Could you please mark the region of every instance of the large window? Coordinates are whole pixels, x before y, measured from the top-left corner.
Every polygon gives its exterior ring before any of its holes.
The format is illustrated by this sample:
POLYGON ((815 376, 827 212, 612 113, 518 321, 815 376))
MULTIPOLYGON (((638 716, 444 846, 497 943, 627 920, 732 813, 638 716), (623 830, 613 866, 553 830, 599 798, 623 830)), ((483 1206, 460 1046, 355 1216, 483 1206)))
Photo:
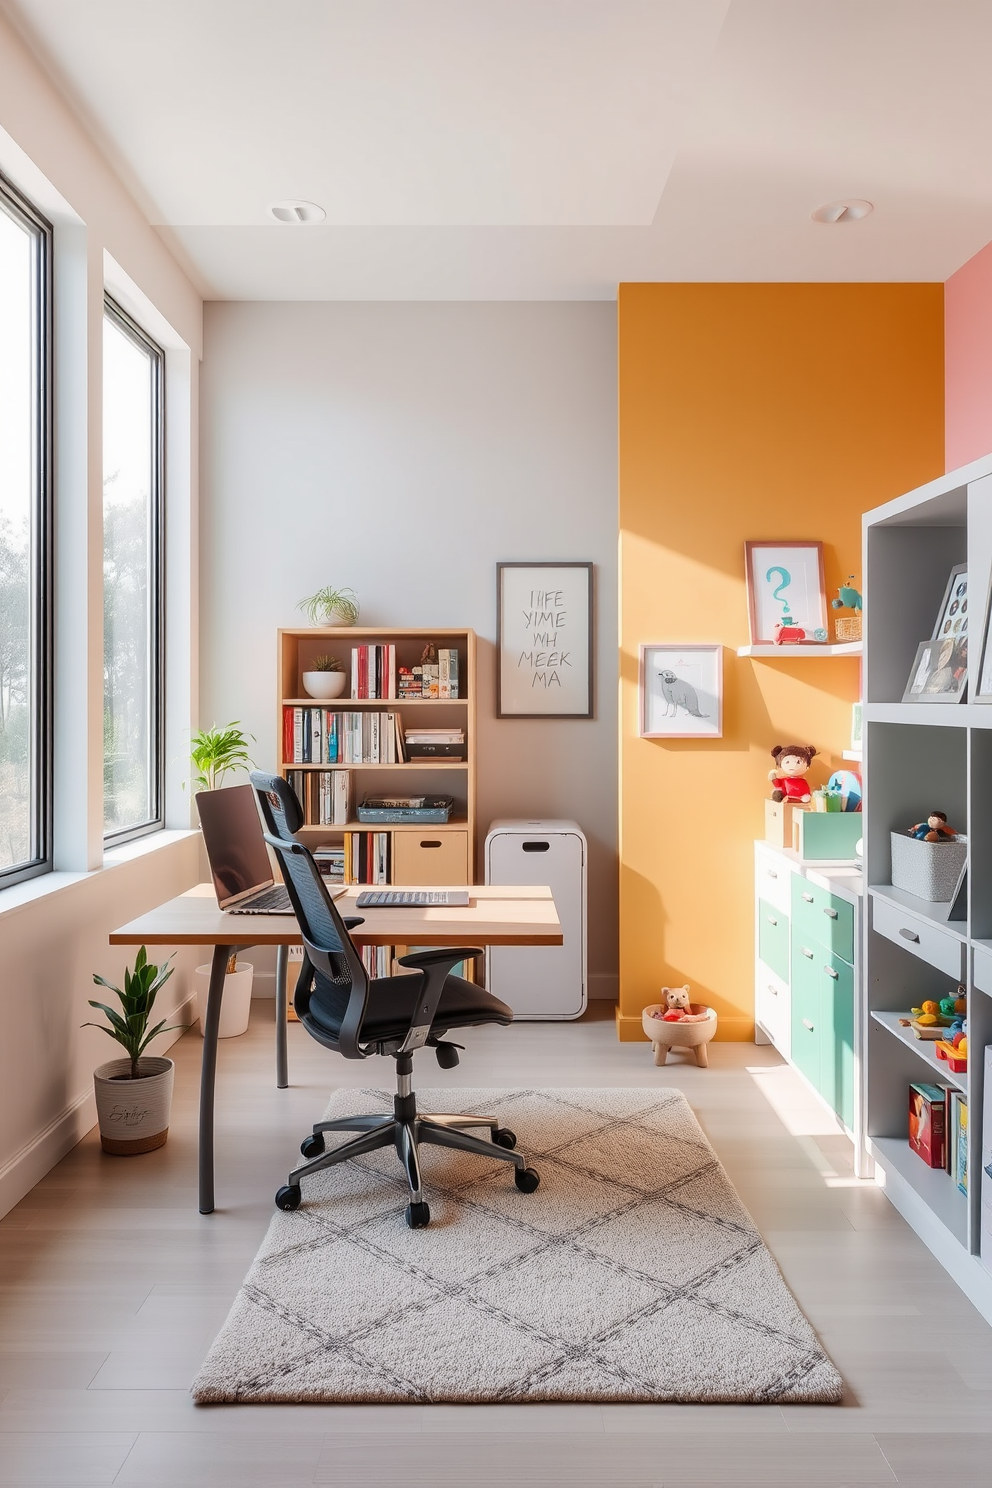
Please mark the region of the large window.
POLYGON ((10 883, 51 867, 51 673, 50 578, 51 550, 50 495, 50 305, 51 229, 26 201, 0 178, 0 883, 10 883))
POLYGON ((163 481, 162 458, 163 408, 163 353, 109 297, 104 316, 103 430, 104 602, 104 818, 106 839, 116 841, 161 827, 163 811, 163 481))

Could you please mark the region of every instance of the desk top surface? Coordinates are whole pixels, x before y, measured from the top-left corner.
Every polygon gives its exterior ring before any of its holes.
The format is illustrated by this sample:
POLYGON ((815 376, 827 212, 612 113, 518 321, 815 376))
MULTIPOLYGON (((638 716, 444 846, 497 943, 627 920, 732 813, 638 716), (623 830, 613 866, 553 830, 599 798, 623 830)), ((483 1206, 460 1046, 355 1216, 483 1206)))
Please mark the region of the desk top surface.
MULTIPOLYGON (((562 945, 563 937, 551 890, 545 886, 469 886, 470 902, 467 907, 391 908, 358 910, 355 901, 366 885, 352 887, 334 901, 341 916, 363 915, 364 923, 351 932, 355 943, 374 945, 562 945)), ((296 943, 301 939, 294 915, 234 915, 218 910, 212 884, 204 882, 110 933, 110 944, 187 945, 282 945, 296 943)))

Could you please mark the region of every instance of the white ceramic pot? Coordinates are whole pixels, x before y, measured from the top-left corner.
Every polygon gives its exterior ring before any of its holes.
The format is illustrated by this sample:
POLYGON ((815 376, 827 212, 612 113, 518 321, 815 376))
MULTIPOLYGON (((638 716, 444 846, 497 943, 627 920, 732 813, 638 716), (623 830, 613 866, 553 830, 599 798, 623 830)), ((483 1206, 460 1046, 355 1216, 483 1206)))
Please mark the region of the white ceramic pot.
POLYGON ((347 678, 345 672, 304 671, 302 675, 303 686, 308 695, 315 698, 326 700, 340 697, 344 692, 347 678))
POLYGON ((166 1057, 144 1056, 139 1060, 140 1079, 129 1079, 131 1064, 127 1057, 106 1062, 94 1071, 95 1096, 103 1150, 113 1155, 135 1155, 153 1150, 165 1144, 168 1135, 174 1074, 174 1063, 166 1057))
MULTIPOLYGON (((253 968, 252 963, 237 962, 235 971, 226 975, 221 1007, 219 1038, 236 1037, 245 1033, 249 1025, 253 968)), ((202 1036, 205 1021, 211 969, 210 963, 195 968, 194 978, 197 1012, 202 1036)))

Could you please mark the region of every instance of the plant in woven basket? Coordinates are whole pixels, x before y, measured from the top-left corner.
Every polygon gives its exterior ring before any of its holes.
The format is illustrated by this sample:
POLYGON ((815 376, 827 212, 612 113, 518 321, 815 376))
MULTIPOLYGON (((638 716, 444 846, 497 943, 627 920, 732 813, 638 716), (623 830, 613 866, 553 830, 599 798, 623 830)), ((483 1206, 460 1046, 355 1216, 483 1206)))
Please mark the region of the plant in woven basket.
POLYGON ((99 1022, 88 1022, 82 1025, 100 1028, 121 1045, 130 1060, 130 1079, 135 1080, 142 1078, 139 1068, 140 1057, 154 1038, 162 1032, 175 1031, 178 1025, 167 1027, 164 1019, 152 1028, 148 1026, 157 993, 173 973, 174 968, 169 965, 170 956, 160 967, 148 962, 146 948, 142 945, 137 953, 133 969, 125 969, 123 990, 97 974, 93 974, 93 982, 113 992, 121 1003, 121 1012, 104 1003, 89 998, 89 1005, 105 1013, 110 1026, 99 1022))
POLYGON ((350 626, 355 624, 359 618, 360 606, 355 592, 350 587, 338 588, 327 584, 312 595, 300 601, 296 607, 304 611, 311 625, 333 625, 350 626))
POLYGON ((341 673, 344 669, 342 662, 336 657, 325 655, 319 655, 312 660, 307 669, 312 672, 333 673, 341 673))

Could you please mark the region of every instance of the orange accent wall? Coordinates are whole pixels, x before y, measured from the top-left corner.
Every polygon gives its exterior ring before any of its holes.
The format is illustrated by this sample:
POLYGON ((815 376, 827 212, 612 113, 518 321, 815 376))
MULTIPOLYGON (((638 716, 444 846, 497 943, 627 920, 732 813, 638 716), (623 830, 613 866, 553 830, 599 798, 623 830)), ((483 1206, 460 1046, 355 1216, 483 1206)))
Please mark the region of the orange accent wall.
POLYGON ((695 999, 716 1007, 725 1039, 753 1038, 753 840, 761 836, 771 748, 777 743, 810 742, 822 753, 811 769, 811 784, 822 784, 849 743, 851 704, 859 694, 859 667, 854 659, 762 661, 738 658, 735 649, 749 641, 744 572, 745 539, 823 539, 828 598, 851 572, 860 577, 861 513, 944 471, 942 284, 638 284, 620 286, 619 304, 620 639, 621 660, 620 823, 620 1038, 643 1039, 639 1013, 663 985, 691 983, 695 999), (715 641, 724 644, 724 732, 720 741, 657 741, 638 738, 638 649, 641 642, 715 641))

